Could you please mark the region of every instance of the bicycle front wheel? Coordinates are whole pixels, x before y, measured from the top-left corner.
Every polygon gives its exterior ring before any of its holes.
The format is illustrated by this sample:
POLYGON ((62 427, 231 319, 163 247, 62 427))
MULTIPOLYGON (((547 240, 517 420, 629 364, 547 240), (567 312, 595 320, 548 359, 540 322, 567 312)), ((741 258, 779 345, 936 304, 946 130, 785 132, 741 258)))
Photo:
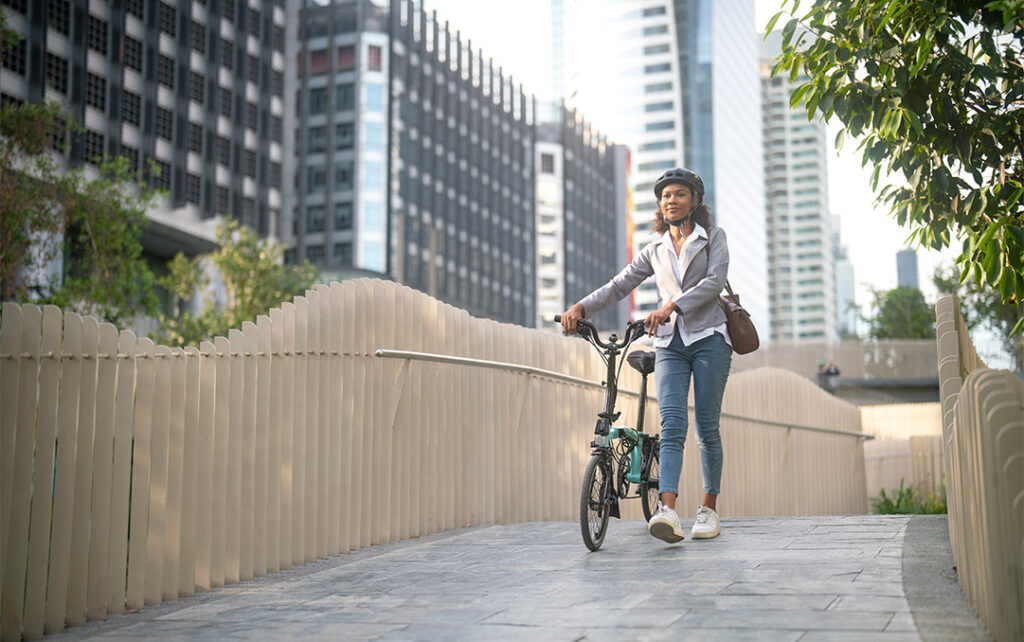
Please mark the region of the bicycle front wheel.
POLYGON ((643 475, 640 487, 641 503, 645 518, 648 522, 655 513, 660 496, 659 491, 660 468, 659 461, 660 457, 659 450, 659 442, 652 438, 645 447, 645 460, 646 474, 643 475))
POLYGON ((598 550, 602 544, 606 534, 610 511, 609 494, 612 488, 610 477, 611 473, 610 457, 606 454, 594 454, 586 469, 583 482, 580 506, 580 520, 582 533, 585 545, 592 551, 598 550))

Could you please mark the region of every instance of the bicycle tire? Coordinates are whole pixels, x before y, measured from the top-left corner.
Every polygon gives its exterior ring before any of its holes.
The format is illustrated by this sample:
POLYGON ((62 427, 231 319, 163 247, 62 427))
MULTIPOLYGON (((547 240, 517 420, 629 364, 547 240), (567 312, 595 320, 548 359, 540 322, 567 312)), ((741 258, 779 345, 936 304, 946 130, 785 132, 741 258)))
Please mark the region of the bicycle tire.
POLYGON ((600 548, 607 533, 610 511, 610 506, 608 494, 611 487, 609 476, 611 472, 611 468, 608 455, 600 453, 592 456, 585 472, 582 488, 580 506, 580 523, 584 542, 589 550, 596 551, 600 548))
POLYGON ((650 453, 645 457, 650 457, 650 462, 644 462, 645 473, 642 478, 640 485, 641 504, 645 518, 648 522, 655 512, 660 498, 659 488, 660 474, 660 445, 658 440, 652 439, 648 441, 650 453))

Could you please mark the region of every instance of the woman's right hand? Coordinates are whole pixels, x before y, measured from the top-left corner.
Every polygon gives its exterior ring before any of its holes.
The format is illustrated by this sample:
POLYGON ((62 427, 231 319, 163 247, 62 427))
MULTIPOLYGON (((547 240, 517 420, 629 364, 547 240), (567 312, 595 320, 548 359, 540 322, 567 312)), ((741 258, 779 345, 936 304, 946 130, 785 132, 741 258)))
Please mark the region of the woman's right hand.
POLYGON ((561 323, 564 334, 575 334, 577 331, 577 322, 584 317, 584 308, 580 303, 576 303, 561 315, 561 323))

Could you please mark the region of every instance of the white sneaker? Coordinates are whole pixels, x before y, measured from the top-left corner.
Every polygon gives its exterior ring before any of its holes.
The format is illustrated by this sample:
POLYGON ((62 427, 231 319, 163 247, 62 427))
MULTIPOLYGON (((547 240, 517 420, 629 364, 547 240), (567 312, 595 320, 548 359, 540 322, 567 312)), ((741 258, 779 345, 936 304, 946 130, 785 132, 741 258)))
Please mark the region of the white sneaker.
POLYGON ((719 517, 716 511, 706 506, 701 506, 698 510, 696 518, 691 530, 691 539, 709 538, 713 538, 719 535, 721 530, 719 517))
POLYGON ((651 518, 649 522, 648 529, 651 535, 668 543, 675 543, 685 539, 685 533, 682 528, 678 515, 674 510, 664 505, 659 502, 657 511, 651 518))

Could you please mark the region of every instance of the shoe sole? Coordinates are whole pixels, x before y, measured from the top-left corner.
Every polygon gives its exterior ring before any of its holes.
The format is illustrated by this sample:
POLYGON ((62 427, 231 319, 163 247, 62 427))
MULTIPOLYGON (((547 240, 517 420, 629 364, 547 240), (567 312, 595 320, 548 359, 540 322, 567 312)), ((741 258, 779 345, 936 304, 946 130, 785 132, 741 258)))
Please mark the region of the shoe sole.
POLYGON ((693 533, 691 530, 691 539, 708 539, 716 537, 721 533, 720 528, 712 532, 708 533, 693 533))
POLYGON ((668 543, 676 543, 684 540, 686 536, 677 534, 671 526, 671 525, 663 523, 656 523, 650 526, 649 531, 652 536, 668 543))

